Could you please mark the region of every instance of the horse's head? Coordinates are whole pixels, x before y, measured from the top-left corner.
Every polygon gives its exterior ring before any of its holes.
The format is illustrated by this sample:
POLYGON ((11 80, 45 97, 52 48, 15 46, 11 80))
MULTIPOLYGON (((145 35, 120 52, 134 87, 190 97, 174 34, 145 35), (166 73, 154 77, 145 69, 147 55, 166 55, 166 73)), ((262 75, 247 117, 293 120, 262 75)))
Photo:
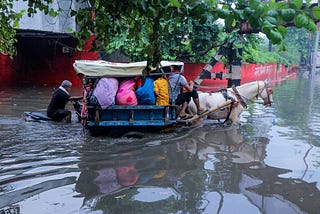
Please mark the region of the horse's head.
POLYGON ((272 98, 273 91, 269 86, 269 81, 268 80, 264 81, 262 85, 263 85, 262 88, 258 82, 259 86, 258 87, 258 92, 257 97, 259 96, 264 102, 263 104, 267 106, 271 106, 273 102, 273 96, 272 98))

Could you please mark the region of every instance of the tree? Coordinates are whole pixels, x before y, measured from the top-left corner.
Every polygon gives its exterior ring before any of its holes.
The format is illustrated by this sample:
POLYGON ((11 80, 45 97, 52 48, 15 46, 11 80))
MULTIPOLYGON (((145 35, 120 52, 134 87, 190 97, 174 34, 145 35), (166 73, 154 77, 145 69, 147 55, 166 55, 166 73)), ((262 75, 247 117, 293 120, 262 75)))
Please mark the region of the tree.
MULTIPOLYGON (((199 38, 200 33, 194 33, 196 26, 201 27, 200 31, 212 40, 219 37, 213 37, 213 24, 219 19, 224 21, 223 31, 227 33, 233 32, 244 33, 257 32, 261 31, 266 34, 273 44, 280 44, 281 50, 285 49, 283 41, 287 33, 286 26, 294 25, 300 28, 305 28, 312 32, 316 31, 314 20, 320 19, 320 8, 314 5, 310 10, 310 0, 305 4, 300 0, 293 0, 288 3, 271 1, 248 0, 227 0, 223 1, 213 0, 198 1, 194 0, 136 0, 108 1, 88 0, 89 7, 80 9, 76 11, 70 9, 70 14, 76 18, 80 30, 73 35, 79 40, 79 49, 91 35, 96 35, 93 48, 98 49, 102 48, 110 52, 120 49, 134 59, 139 60, 148 59, 148 66, 156 66, 164 56, 169 58, 178 52, 183 54, 185 50, 197 56, 202 51, 210 52, 210 47, 215 48, 214 41, 202 49, 196 45, 199 38), (247 23, 248 29, 243 29, 244 23, 247 23)), ((8 52, 11 56, 14 52, 14 29, 16 25, 11 25, 11 21, 17 21, 21 13, 15 14, 11 9, 13 0, 1 1, 1 27, 0 38, 4 41, 10 39, 11 43, 6 45, 1 41, 1 53, 8 52)), ((50 0, 40 1, 29 0, 28 16, 36 12, 36 7, 47 13, 55 15, 50 6, 50 0)))
POLYGON ((12 9, 13 6, 12 1, 7 2, 1 1, 0 6, 0 53, 10 55, 8 56, 12 56, 14 55, 16 50, 15 51, 14 45, 17 41, 15 37, 16 32, 14 28, 18 27, 18 23, 20 19, 24 13, 24 11, 20 11, 19 13, 15 13, 12 9))
POLYGON ((314 43, 314 38, 312 39, 310 32, 304 29, 298 29, 294 27, 290 27, 289 29, 288 27, 288 33, 284 41, 288 51, 285 52, 280 54, 289 59, 292 59, 293 62, 297 64, 299 63, 301 59, 307 60, 314 43))

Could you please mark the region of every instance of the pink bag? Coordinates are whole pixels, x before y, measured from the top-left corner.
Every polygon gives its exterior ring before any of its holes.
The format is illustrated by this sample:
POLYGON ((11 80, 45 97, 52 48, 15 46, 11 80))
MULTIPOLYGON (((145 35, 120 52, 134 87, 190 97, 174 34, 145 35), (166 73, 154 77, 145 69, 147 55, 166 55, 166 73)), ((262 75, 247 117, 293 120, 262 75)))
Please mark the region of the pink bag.
POLYGON ((120 105, 137 105, 137 99, 134 90, 135 85, 136 85, 135 81, 130 79, 131 80, 125 80, 121 82, 118 92, 116 96, 116 103, 120 105))
POLYGON ((96 170, 94 171, 98 174, 96 178, 93 180, 94 184, 98 186, 99 188, 99 193, 104 193, 102 194, 110 193, 117 190, 121 188, 121 185, 117 183, 116 171, 112 168, 101 168, 103 169, 96 170))
POLYGON ((118 80, 114 78, 101 78, 95 88, 93 94, 97 99, 102 109, 106 109, 109 106, 115 104, 115 98, 118 88, 118 80))

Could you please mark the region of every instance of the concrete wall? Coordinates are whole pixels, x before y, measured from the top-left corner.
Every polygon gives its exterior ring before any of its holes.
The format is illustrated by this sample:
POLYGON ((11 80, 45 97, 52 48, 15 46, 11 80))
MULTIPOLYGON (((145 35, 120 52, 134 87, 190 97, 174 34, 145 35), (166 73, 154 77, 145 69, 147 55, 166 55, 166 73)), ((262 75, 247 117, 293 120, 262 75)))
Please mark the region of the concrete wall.
MULTIPOLYGON (((20 21, 18 29, 29 30, 33 30, 46 31, 58 33, 70 33, 67 29, 71 29, 73 32, 77 30, 75 19, 74 17, 70 18, 70 9, 76 10, 81 7, 86 7, 87 4, 74 1, 58 0, 54 0, 52 4, 51 4, 53 8, 57 9, 59 5, 62 10, 59 16, 54 18, 41 12, 40 11, 32 16, 33 17, 28 17, 26 12, 20 21)), ((19 0, 13 2, 14 5, 13 10, 17 12, 28 9, 27 2, 19 0)))

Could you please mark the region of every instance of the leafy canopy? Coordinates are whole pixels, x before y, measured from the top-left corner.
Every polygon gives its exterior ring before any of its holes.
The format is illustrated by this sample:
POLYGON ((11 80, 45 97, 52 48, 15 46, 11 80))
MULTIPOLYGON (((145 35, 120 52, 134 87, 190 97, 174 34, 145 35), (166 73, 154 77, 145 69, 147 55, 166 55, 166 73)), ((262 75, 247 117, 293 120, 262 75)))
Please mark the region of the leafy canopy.
MULTIPOLYGON (((293 25, 299 28, 304 28, 312 32, 316 31, 317 27, 314 21, 320 19, 320 8, 316 6, 310 7, 310 0, 303 4, 303 0, 293 0, 288 3, 271 1, 248 0, 227 0, 223 1, 215 0, 124 0, 120 1, 88 0, 89 6, 75 10, 70 9, 70 15, 75 17, 80 30, 73 34, 79 41, 78 49, 93 35, 96 36, 92 47, 97 50, 103 49, 110 53, 119 49, 129 56, 134 60, 143 60, 147 59, 150 66, 156 66, 162 58, 171 59, 182 58, 188 55, 195 59, 202 54, 209 53, 222 43, 219 35, 225 35, 230 43, 236 34, 240 38, 242 33, 252 31, 265 33, 273 44, 279 44, 282 50, 286 49, 283 40, 287 35, 287 26, 293 25), (243 29, 243 23, 248 23, 248 29, 243 29)), ((16 13, 12 10, 12 0, 1 0, 0 7, 1 24, 0 29, 0 52, 13 56, 15 52, 13 45, 16 41, 14 36, 18 21, 24 13, 31 15, 38 9, 46 13, 54 15, 58 12, 50 8, 51 0, 36 1, 28 0, 29 6, 26 10, 16 13)), ((234 49, 239 48, 245 44, 233 39, 232 45, 234 49)))

